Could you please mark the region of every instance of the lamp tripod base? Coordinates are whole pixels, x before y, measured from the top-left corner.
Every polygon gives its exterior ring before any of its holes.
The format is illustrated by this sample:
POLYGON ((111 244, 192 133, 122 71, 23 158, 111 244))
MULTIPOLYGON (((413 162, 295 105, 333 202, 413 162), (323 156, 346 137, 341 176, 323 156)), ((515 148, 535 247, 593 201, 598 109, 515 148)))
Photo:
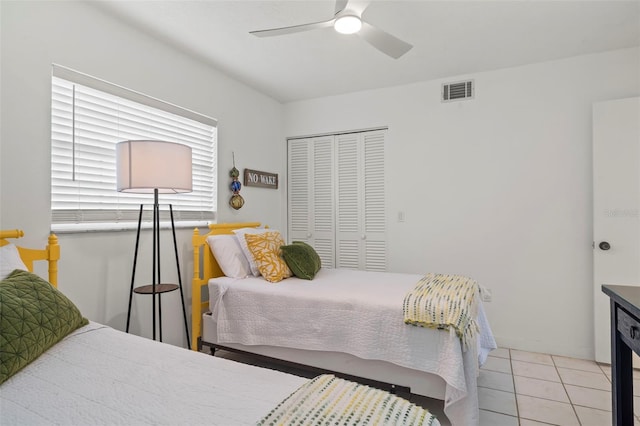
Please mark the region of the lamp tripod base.
POLYGON ((132 273, 126 327, 126 332, 129 333, 133 295, 134 293, 147 295, 152 295, 152 304, 153 340, 156 340, 156 331, 159 330, 159 341, 162 342, 162 319, 161 296, 163 294, 179 290, 180 294, 182 307, 185 330, 188 348, 191 348, 185 303, 184 298, 177 245, 173 212, 171 203, 169 206, 174 249, 178 280, 178 284, 161 283, 160 253, 160 228, 158 194, 157 188, 154 192, 153 221, 153 255, 152 284, 134 287, 139 245, 143 211, 144 205, 140 206, 132 273), (157 299, 157 310, 156 307, 156 297, 157 299))

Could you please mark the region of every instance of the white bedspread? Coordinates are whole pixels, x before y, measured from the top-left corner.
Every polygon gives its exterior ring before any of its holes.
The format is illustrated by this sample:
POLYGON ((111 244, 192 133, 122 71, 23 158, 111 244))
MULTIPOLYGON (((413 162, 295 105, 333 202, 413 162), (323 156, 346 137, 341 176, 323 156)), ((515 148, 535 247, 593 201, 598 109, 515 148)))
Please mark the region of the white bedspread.
POLYGON ((70 335, 0 386, 0 424, 5 425, 162 425, 253 425, 308 379, 210 356, 131 335, 91 322, 70 335))
POLYGON ((483 363, 489 351, 496 346, 480 300, 478 323, 481 329, 477 344, 472 344, 466 352, 462 351, 460 341, 453 332, 404 325, 402 308, 405 295, 423 276, 412 274, 386 273, 322 268, 312 281, 290 278, 277 283, 269 283, 261 278, 234 279, 225 277, 209 280, 210 306, 217 324, 218 344, 233 343, 247 345, 268 345, 310 350, 345 352, 363 359, 383 360, 405 367, 439 375, 446 381, 445 412, 454 425, 468 426, 478 424, 477 378, 479 359, 483 363))

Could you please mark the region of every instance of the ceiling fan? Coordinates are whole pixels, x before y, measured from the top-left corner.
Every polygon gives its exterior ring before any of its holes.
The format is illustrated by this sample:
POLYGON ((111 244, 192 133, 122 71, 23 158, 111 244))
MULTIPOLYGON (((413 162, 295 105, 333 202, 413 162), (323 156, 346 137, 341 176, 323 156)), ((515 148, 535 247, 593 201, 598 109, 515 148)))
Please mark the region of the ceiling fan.
POLYGON ((334 18, 324 21, 286 27, 254 31, 249 33, 259 37, 265 37, 283 35, 333 26, 336 31, 345 34, 352 34, 356 33, 371 45, 387 55, 396 59, 400 57, 410 50, 413 46, 378 28, 368 23, 362 19, 362 15, 369 4, 371 0, 336 0, 334 18))

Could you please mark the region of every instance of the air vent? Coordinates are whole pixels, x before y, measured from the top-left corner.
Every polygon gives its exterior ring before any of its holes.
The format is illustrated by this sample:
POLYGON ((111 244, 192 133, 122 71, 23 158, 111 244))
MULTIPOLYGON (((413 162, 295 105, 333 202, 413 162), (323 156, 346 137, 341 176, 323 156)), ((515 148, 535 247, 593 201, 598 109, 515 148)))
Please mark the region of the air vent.
POLYGON ((447 83, 442 85, 442 101, 447 102, 468 99, 472 99, 474 96, 474 80, 469 80, 467 81, 458 82, 452 83, 447 83))

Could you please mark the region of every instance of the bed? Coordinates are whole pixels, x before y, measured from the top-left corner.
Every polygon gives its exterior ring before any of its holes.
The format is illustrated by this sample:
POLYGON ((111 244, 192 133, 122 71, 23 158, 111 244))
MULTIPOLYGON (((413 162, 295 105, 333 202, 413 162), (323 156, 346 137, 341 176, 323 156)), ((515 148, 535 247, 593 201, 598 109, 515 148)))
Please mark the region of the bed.
POLYGON ((25 249, 7 240, 22 237, 22 230, 0 231, 0 357, 0 413, 3 425, 38 425, 42 424, 91 425, 191 424, 195 425, 316 424, 316 418, 309 420, 309 412, 326 416, 338 416, 352 425, 369 416, 384 424, 440 425, 427 411, 392 394, 325 374, 311 380, 282 372, 243 364, 128 334, 85 319, 74 304, 57 289, 57 261, 61 257, 56 235, 51 235, 45 249, 25 249), (49 263, 48 282, 33 273, 33 263, 41 260, 49 263), (14 313, 10 306, 17 304, 38 320, 23 318, 17 323, 10 318, 14 313), (23 357, 33 357, 24 366, 14 360, 23 357), (69 327, 53 341, 49 337, 64 327, 69 327), (16 358, 12 352, 23 346, 24 354, 16 358), (62 310, 66 316, 59 321, 62 310))
POLYGON ((465 347, 452 331, 410 326, 402 322, 402 298, 422 277, 422 275, 330 269, 321 268, 312 280, 291 277, 272 284, 266 283, 264 278, 250 275, 245 278, 225 276, 212 251, 211 237, 232 234, 234 230, 261 227, 259 222, 209 225, 208 234, 202 234, 196 229, 193 236, 194 272, 192 295, 192 348, 208 347, 243 352, 311 367, 320 371, 328 371, 395 391, 405 391, 443 400, 445 413, 453 425, 471 426, 479 423, 477 380, 479 369, 488 354, 496 345, 479 296, 475 298, 477 305, 477 321, 480 331, 465 347))

